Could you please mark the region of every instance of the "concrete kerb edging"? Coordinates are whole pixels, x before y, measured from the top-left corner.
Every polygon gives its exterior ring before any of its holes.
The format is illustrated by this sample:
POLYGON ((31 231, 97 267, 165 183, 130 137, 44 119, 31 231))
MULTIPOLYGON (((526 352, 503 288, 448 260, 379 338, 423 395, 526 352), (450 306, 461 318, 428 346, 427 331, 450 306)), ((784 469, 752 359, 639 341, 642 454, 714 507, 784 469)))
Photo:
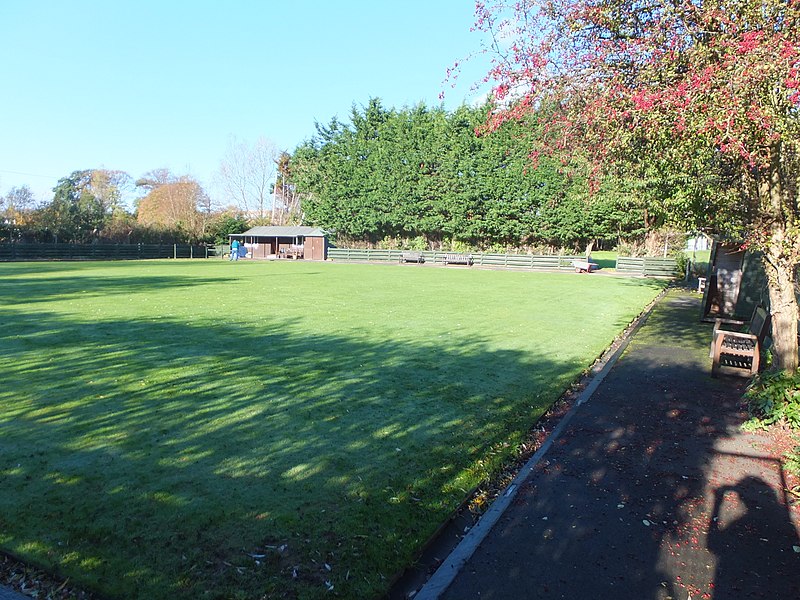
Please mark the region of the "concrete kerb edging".
POLYGON ((655 306, 666 294, 669 288, 665 288, 649 305, 628 329, 619 345, 607 359, 602 367, 581 393, 568 413, 563 417, 547 439, 522 468, 518 474, 482 516, 476 525, 469 531, 421 589, 413 596, 414 600, 436 600, 443 594, 497 522, 513 501, 521 484, 529 477, 535 467, 562 433, 580 406, 589 400, 625 350, 635 333, 645 322, 655 306))

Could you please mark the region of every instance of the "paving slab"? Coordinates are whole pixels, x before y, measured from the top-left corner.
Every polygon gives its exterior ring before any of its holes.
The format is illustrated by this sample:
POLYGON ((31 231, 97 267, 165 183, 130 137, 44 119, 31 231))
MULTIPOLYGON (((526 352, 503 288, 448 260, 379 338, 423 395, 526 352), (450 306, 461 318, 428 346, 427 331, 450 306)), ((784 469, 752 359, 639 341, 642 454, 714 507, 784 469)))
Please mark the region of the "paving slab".
POLYGON ((711 328, 699 323, 700 299, 686 291, 672 290, 659 304, 591 398, 579 407, 557 439, 515 491, 514 499, 444 591, 423 588, 417 597, 448 600, 528 598, 557 599, 606 598, 640 600, 778 598, 800 598, 800 515, 787 497, 783 457, 772 448, 766 435, 741 431, 745 417, 740 400, 746 380, 735 378, 711 379, 708 352, 711 328))

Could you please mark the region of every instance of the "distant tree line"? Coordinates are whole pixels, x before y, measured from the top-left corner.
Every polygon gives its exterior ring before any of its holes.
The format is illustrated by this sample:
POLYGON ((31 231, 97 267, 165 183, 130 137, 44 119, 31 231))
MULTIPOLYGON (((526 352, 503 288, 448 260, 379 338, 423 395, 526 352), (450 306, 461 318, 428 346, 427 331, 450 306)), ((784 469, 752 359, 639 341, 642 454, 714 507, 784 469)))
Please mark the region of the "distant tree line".
POLYGON ((53 197, 42 202, 36 198, 28 186, 13 187, 0 199, 0 243, 12 241, 94 243, 217 243, 227 241, 229 234, 242 232, 254 225, 276 225, 299 224, 302 218, 299 197, 290 176, 290 153, 278 151, 272 142, 262 137, 250 144, 233 138, 215 176, 222 198, 215 202, 199 182, 189 175, 176 175, 165 169, 155 169, 134 180, 127 172, 104 169, 77 170, 59 180, 53 189, 53 197))
MULTIPOLYGON (((254 225, 308 224, 325 228, 338 243, 420 249, 433 248, 540 251, 610 247, 639 250, 649 242, 651 251, 664 249, 660 232, 668 217, 665 190, 687 191, 691 187, 686 181, 707 181, 695 175, 682 183, 655 163, 649 175, 607 177, 593 190, 588 158, 574 149, 568 154, 552 152, 530 155, 542 135, 545 109, 486 131, 489 107, 462 106, 452 112, 420 105, 398 109, 384 107, 379 99, 371 99, 365 107, 353 107, 348 123, 334 118, 326 125, 316 124, 316 135, 291 152, 279 152, 272 143, 261 137, 252 144, 232 139, 216 177, 225 199, 215 202, 196 179, 158 168, 135 180, 126 172, 103 169, 77 170, 56 182, 51 200, 38 204, 29 188, 21 185, 0 198, 0 242, 20 241, 96 243, 126 243, 219 242, 254 225)), ((697 198, 714 192, 714 181, 699 190, 697 198)))
POLYGON ((209 197, 198 182, 187 176, 175 176, 165 169, 154 170, 134 182, 126 172, 101 169, 77 170, 57 182, 50 201, 38 203, 28 186, 14 187, 0 199, 0 242, 87 243, 142 243, 183 242, 200 243, 226 240, 228 233, 240 233, 249 226, 246 217, 235 208, 213 210, 209 197), (140 192, 132 211, 123 204, 123 195, 132 189, 140 192))
POLYGON ((457 247, 492 249, 583 248, 590 244, 615 246, 640 240, 663 225, 664 217, 649 204, 640 184, 622 178, 605 180, 599 189, 590 194, 586 162, 580 155, 531 157, 532 140, 540 135, 537 118, 506 122, 491 133, 478 135, 487 118, 488 108, 461 107, 452 112, 422 105, 399 109, 385 108, 379 99, 371 99, 365 107, 353 107, 348 123, 334 118, 326 125, 317 124, 316 135, 296 149, 290 161, 291 179, 300 198, 305 223, 332 230, 341 242, 424 248, 457 247))

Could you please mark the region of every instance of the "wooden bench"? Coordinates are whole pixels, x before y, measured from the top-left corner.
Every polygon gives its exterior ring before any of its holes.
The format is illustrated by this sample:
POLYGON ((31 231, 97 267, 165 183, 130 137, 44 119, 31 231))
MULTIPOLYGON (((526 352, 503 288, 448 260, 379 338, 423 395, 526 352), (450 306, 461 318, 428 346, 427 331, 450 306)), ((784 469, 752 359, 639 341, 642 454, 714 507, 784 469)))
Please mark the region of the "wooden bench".
POLYGON ((288 248, 283 248, 279 250, 278 258, 295 259, 295 260, 304 258, 304 250, 301 248, 297 248, 292 247, 288 248))
POLYGON ((587 260, 576 260, 578 259, 572 261, 573 266, 575 269, 576 273, 590 273, 594 270, 598 269, 599 265, 597 263, 593 263, 587 260))
POLYGON ((444 258, 443 261, 445 265, 454 264, 458 264, 470 266, 473 264, 473 258, 471 254, 447 253, 444 258))
POLYGON ((714 327, 711 350, 712 364, 712 377, 716 377, 720 373, 725 373, 748 377, 755 375, 759 371, 761 346, 768 329, 769 315, 763 307, 757 306, 749 322, 745 323, 729 319, 716 319, 714 327), (741 332, 722 329, 723 325, 737 325, 746 325, 745 331, 741 332))
POLYGON ((425 262, 422 252, 418 251, 403 251, 398 262, 402 263, 409 263, 411 262, 421 264, 425 262))

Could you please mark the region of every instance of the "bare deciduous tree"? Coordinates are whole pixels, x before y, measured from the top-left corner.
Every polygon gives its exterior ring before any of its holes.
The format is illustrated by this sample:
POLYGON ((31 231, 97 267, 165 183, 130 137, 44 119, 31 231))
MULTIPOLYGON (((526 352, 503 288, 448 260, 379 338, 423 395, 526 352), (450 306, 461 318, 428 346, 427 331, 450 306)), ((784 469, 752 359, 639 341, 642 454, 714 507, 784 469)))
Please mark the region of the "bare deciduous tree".
POLYGON ((32 209, 36 201, 34 194, 26 184, 19 187, 12 187, 4 197, 0 197, 0 211, 5 211, 12 213, 24 211, 32 209))
POLYGON ((232 138, 225 156, 222 160, 217 175, 217 181, 228 198, 254 222, 262 224, 274 221, 275 209, 272 193, 277 166, 278 152, 274 144, 266 138, 260 137, 252 144, 232 138))

